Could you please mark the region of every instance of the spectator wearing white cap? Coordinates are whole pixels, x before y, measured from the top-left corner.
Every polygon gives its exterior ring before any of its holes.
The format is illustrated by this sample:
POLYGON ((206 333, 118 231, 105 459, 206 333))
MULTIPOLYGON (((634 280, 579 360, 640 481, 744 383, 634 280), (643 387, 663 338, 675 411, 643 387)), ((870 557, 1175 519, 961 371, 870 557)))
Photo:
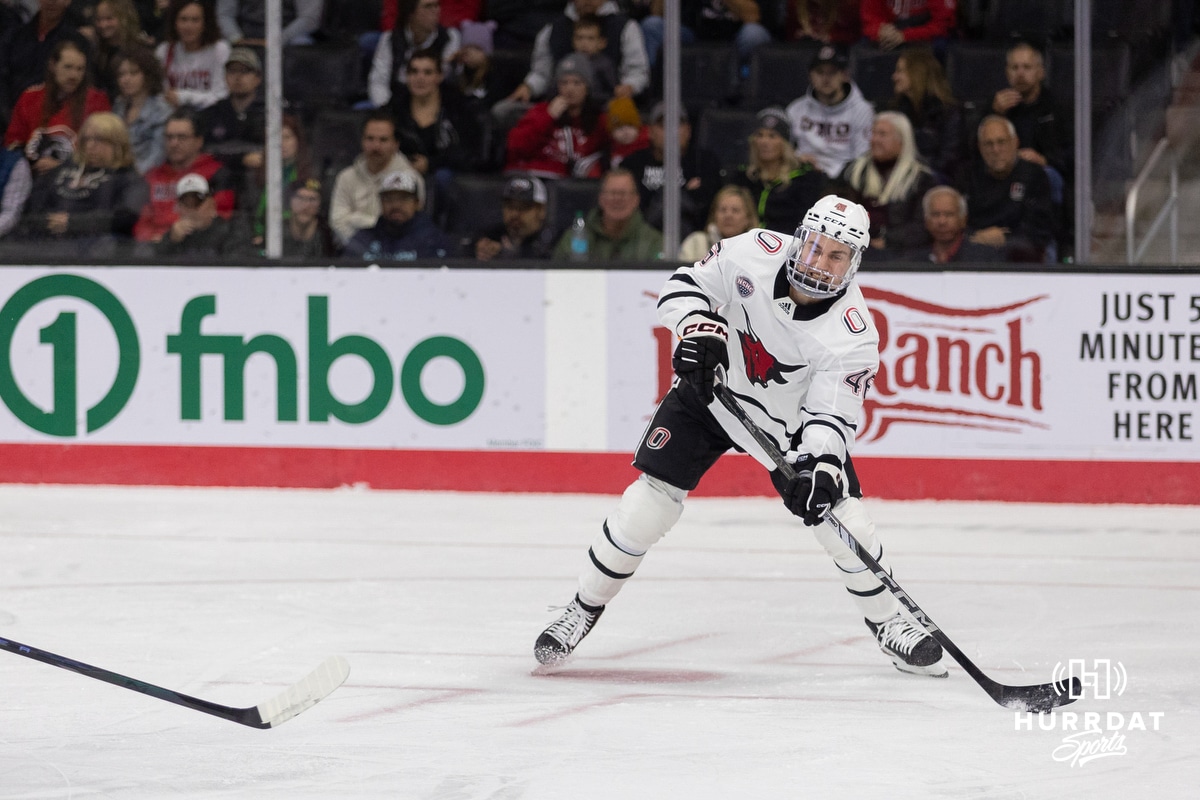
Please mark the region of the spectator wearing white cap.
POLYGON ((546 225, 548 196, 545 184, 537 176, 515 175, 507 181, 502 192, 502 223, 477 236, 472 247, 476 259, 482 261, 494 261, 514 259, 545 259, 552 255, 558 237, 556 231, 546 225))
POLYGON ((176 205, 177 217, 155 248, 157 255, 174 256, 214 257, 249 253, 249 231, 240 223, 224 219, 218 214, 216 201, 208 180, 200 173, 188 173, 176 183, 176 205))
POLYGON ((393 171, 384 176, 379 189, 380 216, 373 227, 357 232, 346 245, 344 254, 348 257, 377 262, 411 261, 426 258, 443 258, 451 253, 452 247, 448 238, 421 209, 418 178, 408 171, 393 171))

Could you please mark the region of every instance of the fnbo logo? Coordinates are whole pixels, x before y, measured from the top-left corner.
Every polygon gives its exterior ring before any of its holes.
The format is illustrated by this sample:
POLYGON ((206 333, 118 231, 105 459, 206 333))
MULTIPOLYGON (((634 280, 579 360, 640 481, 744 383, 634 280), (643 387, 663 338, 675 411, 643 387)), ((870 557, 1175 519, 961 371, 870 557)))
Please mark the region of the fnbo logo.
POLYGON ((39 304, 52 299, 73 298, 91 305, 103 315, 115 334, 118 351, 117 369, 110 385, 100 400, 87 409, 84 421, 86 432, 96 431, 114 419, 128 401, 136 385, 140 361, 139 341, 132 318, 114 295, 95 281, 75 275, 52 275, 35 280, 18 290, 0 310, 0 398, 20 421, 35 430, 52 436, 71 437, 77 435, 80 399, 79 392, 79 349, 77 312, 61 310, 51 323, 39 329, 39 341, 51 347, 52 398, 49 411, 44 410, 27 396, 16 380, 11 359, 14 341, 19 323, 39 304))

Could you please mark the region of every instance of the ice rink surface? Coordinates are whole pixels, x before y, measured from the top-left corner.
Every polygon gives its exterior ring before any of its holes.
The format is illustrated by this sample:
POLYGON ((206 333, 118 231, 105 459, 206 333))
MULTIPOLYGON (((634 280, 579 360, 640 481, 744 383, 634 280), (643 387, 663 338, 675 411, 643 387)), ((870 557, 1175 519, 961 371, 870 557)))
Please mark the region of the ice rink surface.
POLYGON ((552 675, 533 675, 532 641, 554 617, 546 606, 567 604, 591 539, 614 497, 341 491, 0 487, 0 635, 221 704, 253 706, 304 675, 329 655, 343 654, 353 668, 347 683, 318 705, 275 730, 251 729, 0 651, 0 798, 435 798, 441 799, 609 798, 1194 798, 1199 784, 1200 508, 869 502, 899 582, 981 669, 1005 684, 1050 681, 1056 663, 1077 658, 1093 676, 1089 696, 1070 706, 1082 731, 1068 729, 1066 715, 1040 721, 1000 708, 953 662, 946 681, 902 675, 878 651, 822 549, 777 501, 694 499, 568 664, 552 675), (1085 712, 1098 712, 1101 731, 1085 729, 1085 712))

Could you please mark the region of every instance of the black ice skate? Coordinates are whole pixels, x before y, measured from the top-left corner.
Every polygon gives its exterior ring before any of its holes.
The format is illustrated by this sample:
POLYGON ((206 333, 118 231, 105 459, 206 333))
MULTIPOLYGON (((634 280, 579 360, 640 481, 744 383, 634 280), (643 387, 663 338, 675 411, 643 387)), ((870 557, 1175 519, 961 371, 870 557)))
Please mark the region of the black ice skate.
POLYGON ((949 673, 940 662, 943 653, 941 645, 921 628, 898 613, 896 615, 880 623, 864 620, 884 653, 889 656, 898 670, 914 674, 935 677, 946 677, 949 673))
POLYGON ((535 642, 534 656, 541 665, 554 665, 562 662, 568 657, 583 638, 588 634, 604 611, 604 606, 595 607, 584 605, 577 594, 573 601, 565 608, 564 613, 541 634, 535 642))

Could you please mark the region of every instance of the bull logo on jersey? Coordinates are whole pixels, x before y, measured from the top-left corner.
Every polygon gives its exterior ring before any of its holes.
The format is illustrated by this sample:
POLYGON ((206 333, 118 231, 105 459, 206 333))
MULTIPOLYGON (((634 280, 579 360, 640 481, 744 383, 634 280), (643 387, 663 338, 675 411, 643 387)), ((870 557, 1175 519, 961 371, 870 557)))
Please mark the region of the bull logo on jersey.
POLYGON ((738 331, 747 378, 753 383, 765 388, 772 382, 780 384, 786 383, 784 375, 801 369, 802 365, 797 366, 782 364, 766 348, 762 341, 755 334, 747 317, 747 332, 738 331))

